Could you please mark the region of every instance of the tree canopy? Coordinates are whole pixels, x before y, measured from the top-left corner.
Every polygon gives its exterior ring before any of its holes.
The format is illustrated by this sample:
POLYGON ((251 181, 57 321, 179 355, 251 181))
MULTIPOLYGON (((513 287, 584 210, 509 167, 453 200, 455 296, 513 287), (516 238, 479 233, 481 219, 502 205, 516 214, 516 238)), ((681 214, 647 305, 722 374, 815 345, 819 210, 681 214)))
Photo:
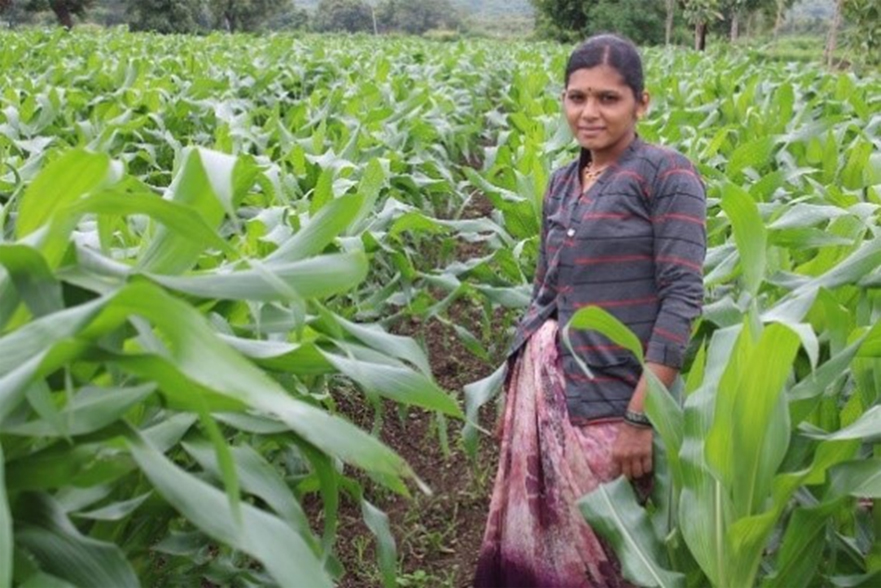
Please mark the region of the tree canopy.
MULTIPOLYGON (((87 9, 94 5, 95 0, 26 0, 21 3, 25 10, 33 12, 45 10, 51 10, 55 15, 61 25, 69 29, 73 27, 73 15, 84 16, 87 9)), ((14 0, 0 0, 0 12, 12 6, 14 0)))
POLYGON ((385 0, 375 9, 379 28, 386 31, 391 30, 404 32, 410 34, 420 34, 433 29, 455 29, 462 23, 457 10, 449 0, 424 0, 417 2, 406 0, 385 0))
POLYGON ((374 14, 372 7, 362 0, 321 0, 316 9, 313 27, 319 31, 325 31, 356 32, 373 30, 374 14))
POLYGON ((208 0, 208 5, 216 26, 232 31, 246 31, 257 30, 267 21, 277 16, 289 6, 292 2, 283 0, 208 0))
POLYGON ((846 43, 861 55, 866 63, 874 65, 881 64, 881 5, 875 0, 848 0, 842 5, 843 17, 848 27, 846 38, 846 43))
POLYGON ((128 2, 127 9, 127 17, 130 29, 134 31, 152 31, 162 33, 189 33, 198 31, 201 12, 201 3, 197 0, 138 0, 128 2))

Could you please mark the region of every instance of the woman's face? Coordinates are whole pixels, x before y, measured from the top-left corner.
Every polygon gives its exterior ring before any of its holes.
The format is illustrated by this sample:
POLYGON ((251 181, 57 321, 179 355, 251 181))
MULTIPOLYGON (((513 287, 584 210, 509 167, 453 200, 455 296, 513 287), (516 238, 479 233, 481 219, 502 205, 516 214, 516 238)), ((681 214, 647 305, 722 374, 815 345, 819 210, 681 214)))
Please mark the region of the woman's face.
POLYGON ((648 93, 643 93, 640 100, 636 99, 632 90, 615 68, 604 64, 592 68, 575 70, 570 76, 568 84, 563 94, 563 108, 572 133, 581 147, 590 150, 594 160, 601 164, 607 161, 614 161, 624 150, 635 136, 635 126, 638 119, 647 109, 649 100, 648 93))

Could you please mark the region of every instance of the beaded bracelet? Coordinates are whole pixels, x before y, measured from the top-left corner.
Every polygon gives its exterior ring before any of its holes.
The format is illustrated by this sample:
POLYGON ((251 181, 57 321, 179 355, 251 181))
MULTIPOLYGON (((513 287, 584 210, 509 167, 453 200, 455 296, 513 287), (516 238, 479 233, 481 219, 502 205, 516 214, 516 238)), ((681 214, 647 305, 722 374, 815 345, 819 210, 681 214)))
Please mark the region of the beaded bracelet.
POLYGON ((631 425, 642 428, 653 428, 651 423, 647 416, 643 413, 633 411, 628 409, 625 412, 623 417, 624 421, 631 425))

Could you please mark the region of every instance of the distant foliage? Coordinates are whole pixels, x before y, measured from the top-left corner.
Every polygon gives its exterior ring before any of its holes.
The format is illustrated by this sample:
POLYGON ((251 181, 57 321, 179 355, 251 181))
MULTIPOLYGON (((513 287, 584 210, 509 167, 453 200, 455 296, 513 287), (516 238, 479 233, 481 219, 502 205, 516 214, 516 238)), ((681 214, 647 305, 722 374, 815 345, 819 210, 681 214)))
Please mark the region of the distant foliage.
POLYGON ((421 34, 433 29, 457 29, 461 24, 461 19, 456 9, 449 0, 426 0, 419 2, 414 2, 406 0, 386 0, 378 6, 376 13, 377 19, 380 29, 387 31, 399 31, 411 34, 421 34))
POLYGON ((208 7, 214 19, 215 27, 232 31, 252 31, 260 29, 269 21, 279 16, 291 5, 291 1, 281 0, 208 0, 208 7))
POLYGON ((877 0, 848 0, 843 4, 844 16, 848 29, 845 39, 846 44, 856 52, 867 65, 881 65, 881 7, 877 0))
POLYGON ((567 0, 531 0, 536 9, 536 27, 540 36, 565 42, 575 42, 598 32, 614 32, 625 35, 638 44, 659 44, 664 42, 664 4, 660 2, 645 2, 641 0, 591 0, 587 1, 567 0))
POLYGON ((55 15, 61 25, 69 29, 73 27, 73 14, 82 18, 85 14, 87 9, 94 5, 95 0, 29 0, 24 3, 26 10, 37 12, 38 11, 51 10, 55 15))
POLYGON ((191 33, 200 30, 199 20, 201 13, 201 3, 197 0, 132 0, 128 4, 127 20, 131 31, 152 31, 166 34, 171 33, 191 33))
POLYGON ((597 2, 593 0, 588 1, 570 0, 531 0, 536 12, 536 29, 540 36, 565 42, 574 41, 582 37, 588 25, 588 12, 597 2))
POLYGON ((284 31, 302 30, 307 29, 310 23, 310 19, 308 11, 292 4, 286 6, 278 15, 273 18, 266 21, 264 26, 269 30, 284 31))
POLYGON ((659 2, 646 2, 642 0, 601 0, 590 7, 588 14, 588 23, 585 33, 590 34, 612 31, 625 35, 639 44, 662 44, 664 40, 664 21, 665 15, 663 4, 659 2))
POLYGON ((373 30, 373 15, 371 7, 361 0, 321 0, 316 10, 313 28, 318 31, 327 32, 337 31, 342 32, 361 32, 373 30))

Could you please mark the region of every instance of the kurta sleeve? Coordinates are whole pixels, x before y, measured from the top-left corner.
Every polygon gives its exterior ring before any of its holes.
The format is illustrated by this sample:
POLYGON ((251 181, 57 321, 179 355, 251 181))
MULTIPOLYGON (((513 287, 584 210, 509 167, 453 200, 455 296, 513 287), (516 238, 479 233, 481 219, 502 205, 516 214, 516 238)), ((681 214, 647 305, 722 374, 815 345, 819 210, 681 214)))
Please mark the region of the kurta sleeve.
POLYGON ((654 252, 655 278, 659 301, 659 311, 646 350, 646 360, 676 368, 681 367, 691 331, 692 322, 701 312, 704 291, 703 284, 703 265, 706 252, 706 197, 703 183, 691 164, 685 157, 678 155, 659 169, 651 197, 651 218, 654 236, 654 252))

